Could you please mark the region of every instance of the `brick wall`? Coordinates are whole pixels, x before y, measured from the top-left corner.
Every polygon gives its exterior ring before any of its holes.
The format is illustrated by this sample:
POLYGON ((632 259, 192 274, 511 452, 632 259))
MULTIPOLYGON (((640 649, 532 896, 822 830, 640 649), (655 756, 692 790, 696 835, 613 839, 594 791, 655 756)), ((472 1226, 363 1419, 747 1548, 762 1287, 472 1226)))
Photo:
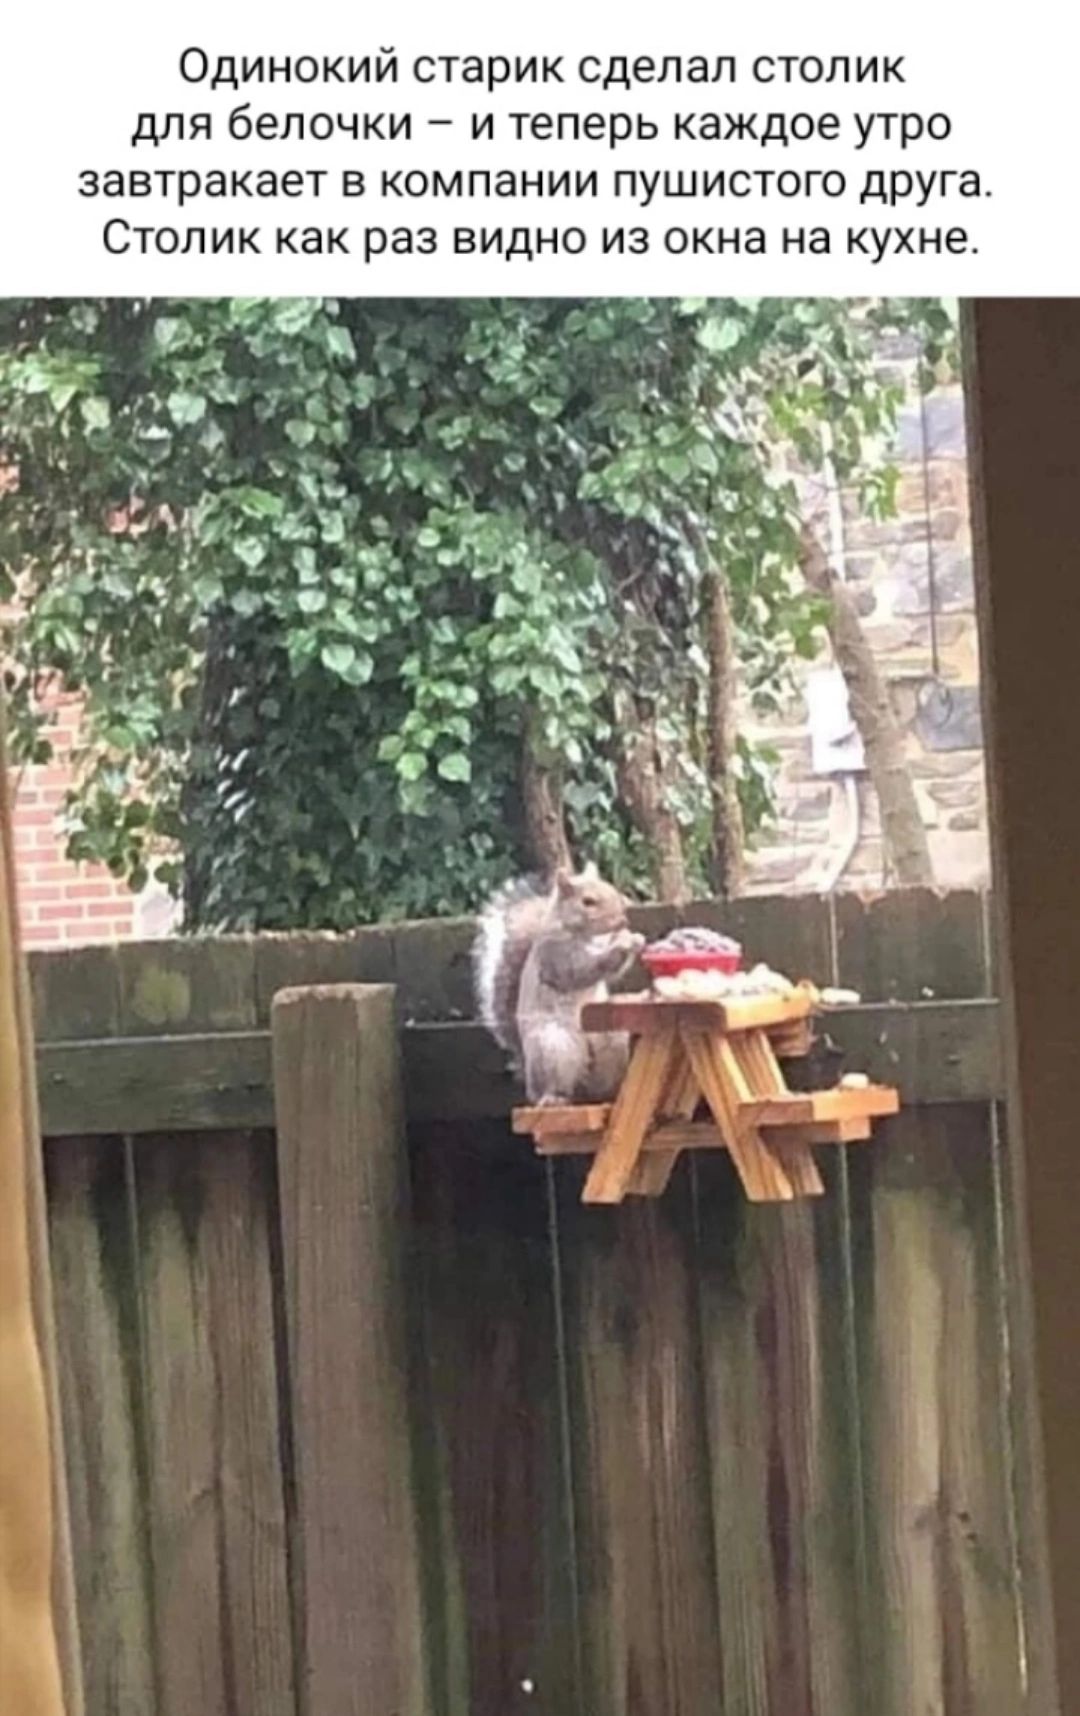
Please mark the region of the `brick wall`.
POLYGON ((17 884, 24 943, 28 948, 127 938, 140 932, 141 901, 103 867, 72 864, 66 857, 59 815, 71 772, 65 758, 78 736, 81 709, 76 699, 60 698, 55 705, 56 723, 53 735, 57 756, 49 765, 26 766, 15 772, 14 829, 17 884))

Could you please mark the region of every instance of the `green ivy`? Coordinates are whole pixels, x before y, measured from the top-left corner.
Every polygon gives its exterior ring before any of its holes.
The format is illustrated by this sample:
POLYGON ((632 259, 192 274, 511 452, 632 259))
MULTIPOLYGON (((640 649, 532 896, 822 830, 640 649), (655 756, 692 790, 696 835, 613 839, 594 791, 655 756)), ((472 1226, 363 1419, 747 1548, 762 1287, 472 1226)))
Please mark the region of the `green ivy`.
MULTIPOLYGON (((18 592, 21 611, 8 639, 18 737, 25 755, 47 754, 33 691, 55 674, 87 696, 88 737, 68 811, 72 855, 103 860, 138 886, 152 870, 184 893, 191 926, 345 926, 376 917, 462 911, 524 858, 517 779, 526 720, 549 758, 561 760, 572 835, 630 887, 641 882, 648 860, 617 798, 612 694, 623 683, 651 700, 684 763, 677 804, 703 875, 707 829, 699 744, 701 569, 688 543, 687 524, 702 532, 730 584, 741 667, 763 706, 783 692, 793 659, 813 653, 819 611, 793 578, 798 536, 794 486, 775 475, 778 447, 820 468, 825 424, 842 477, 858 474, 867 442, 890 429, 900 398, 872 363, 877 331, 915 329, 932 363, 949 351, 950 318, 939 304, 819 300, 369 301, 243 299, 0 302, 0 463, 19 472, 0 497, 0 601, 18 592)), ((769 811, 768 758, 739 748, 739 786, 751 827, 769 811)), ((889 476, 870 471, 867 496, 888 511, 889 476)))

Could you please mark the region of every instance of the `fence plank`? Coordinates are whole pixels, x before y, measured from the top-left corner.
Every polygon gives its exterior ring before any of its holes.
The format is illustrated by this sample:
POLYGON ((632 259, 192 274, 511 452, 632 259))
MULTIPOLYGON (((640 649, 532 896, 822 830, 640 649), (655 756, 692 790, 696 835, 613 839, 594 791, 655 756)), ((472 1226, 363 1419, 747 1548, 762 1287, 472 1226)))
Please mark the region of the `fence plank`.
MULTIPOLYGON (((695 1161, 697 1260, 702 1323, 726 1708, 750 1716, 790 1711, 805 1716, 862 1716, 865 1706, 857 1645, 861 1515, 852 1474, 857 1455, 857 1397, 848 1361, 847 1244, 844 1166, 836 1152, 820 1152, 817 1157, 826 1185, 825 1197, 770 1210, 749 1205, 724 1160, 695 1161)), ((818 898, 799 898, 774 915, 768 901, 741 901, 734 922, 751 958, 760 957, 791 973, 825 983, 834 977, 833 936, 826 903, 818 898)))
POLYGON ((410 1441, 402 1233, 407 1214, 405 1149, 393 990, 386 985, 283 990, 274 1000, 273 1028, 283 1255, 289 1342, 299 1570, 302 1706, 306 1716, 383 1716, 389 1711, 414 1716, 429 1709, 421 1618, 421 1582, 410 1441))
POLYGON ((813 1716, 862 1716, 864 1706, 857 1638, 861 1522, 853 1479, 857 1405, 844 1359, 844 1221, 839 1164, 831 1158, 821 1164, 827 1187, 824 1199, 768 1209, 749 1205, 725 1161, 694 1162, 698 1207, 698 1271, 704 1350, 726 1709, 756 1716, 787 1710, 813 1716))
POLYGON ((63 1150, 47 1156, 50 1244, 73 1546, 87 1710, 93 1716, 150 1716, 157 1710, 152 1634, 152 1593, 144 1449, 142 1441, 137 1304, 123 1144, 119 1139, 66 1139, 63 1150))
POLYGON ((205 1257, 199 1244, 204 1192, 197 1153, 177 1150, 175 1140, 164 1136, 140 1144, 137 1162, 138 1271, 143 1322, 142 1358, 146 1405, 155 1638, 160 1687, 159 1716, 187 1716, 196 1709, 232 1711, 226 1615, 227 1601, 220 1558, 218 1399, 205 1257))
POLYGON ((872 1602, 882 1621, 875 1634, 874 1708, 886 1716, 907 1716, 912 1709, 940 1710, 950 1716, 1007 1716, 1023 1707, 1009 1473, 1010 1457, 1004 1433, 1001 1305, 988 1115, 983 1109, 903 1115, 883 1125, 873 1161, 852 1175, 860 1338, 872 1602))
POLYGON ((276 1344, 270 1279, 269 1198, 272 1161, 268 1145, 243 1135, 205 1138, 182 1150, 168 1135, 140 1145, 136 1157, 137 1208, 155 1624, 162 1716, 186 1716, 195 1709, 221 1710, 229 1716, 295 1716, 283 1482, 277 1409, 276 1344))
MULTIPOLYGON (((1002 1262, 997 1227, 994 1138, 987 1105, 905 1112, 883 1125, 870 1151, 850 1161, 855 1283, 868 1545, 868 1605, 881 1622, 872 1632, 871 1703, 882 1716, 906 1716, 918 1708, 955 1716, 1007 1716, 1023 1706, 1009 1450, 1005 1430, 1006 1337, 1002 1312, 1002 1262)), ((885 988, 901 1003, 928 989, 938 996, 963 996, 983 987, 985 962, 977 897, 847 902, 840 918, 840 978, 876 1001, 885 988)))
POLYGON ((218 1552, 224 1602, 221 1616, 231 1697, 230 1716, 295 1716, 292 1623, 288 1571, 282 1428, 279 1423, 278 1351, 283 1348, 276 1317, 271 1269, 278 1250, 270 1232, 276 1217, 272 1140, 264 1135, 201 1140, 197 1170, 202 1189, 202 1207, 196 1240, 205 1271, 206 1299, 215 1378, 215 1435, 217 1466, 218 1552))
POLYGON ((568 1162, 557 1164, 560 1245, 579 1575, 585 1707, 590 1716, 693 1716, 723 1708, 712 1533, 709 1512, 709 1472, 687 1167, 680 1163, 663 1200, 630 1200, 615 1208, 581 1205, 581 1166, 568 1162))
POLYGON ((574 1596, 575 1578, 558 1364, 558 1334, 549 1243, 546 1170, 522 1140, 511 1150, 480 1128, 438 1127, 416 1133, 412 1150, 415 1272, 422 1285, 421 1321, 426 1364, 422 1411, 427 1513, 441 1531, 436 1599, 439 1605, 438 1708, 452 1716, 505 1716, 518 1710, 540 1716, 588 1716, 579 1703, 574 1596))

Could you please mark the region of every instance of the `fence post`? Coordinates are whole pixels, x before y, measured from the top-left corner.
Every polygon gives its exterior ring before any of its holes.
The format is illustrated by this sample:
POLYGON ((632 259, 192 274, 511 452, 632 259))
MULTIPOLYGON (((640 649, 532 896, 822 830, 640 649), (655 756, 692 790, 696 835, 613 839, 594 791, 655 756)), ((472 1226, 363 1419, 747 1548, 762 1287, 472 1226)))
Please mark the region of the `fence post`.
POLYGON ((422 1629, 420 1560, 409 1425, 404 1249, 407 1200, 402 1098, 393 987, 338 985, 283 990, 275 997, 272 1013, 273 1059, 296 1499, 294 1583, 303 1716, 426 1716, 428 1708, 422 1629))

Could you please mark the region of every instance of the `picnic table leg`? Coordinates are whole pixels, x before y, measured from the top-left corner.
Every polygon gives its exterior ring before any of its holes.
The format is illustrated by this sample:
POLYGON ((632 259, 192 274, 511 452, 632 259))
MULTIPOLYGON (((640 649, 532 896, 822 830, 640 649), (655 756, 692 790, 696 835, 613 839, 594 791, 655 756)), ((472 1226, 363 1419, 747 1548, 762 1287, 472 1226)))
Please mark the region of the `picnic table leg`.
MULTIPOLYGON (((664 1119, 691 1120, 701 1098, 700 1088, 680 1040, 673 1056, 666 1088, 658 1105, 658 1112, 664 1119)), ((652 1151, 640 1157, 627 1189, 630 1194, 652 1197, 659 1197, 666 1189, 681 1149, 652 1151)))
POLYGON ((587 1178, 582 1197, 583 1203, 619 1203, 625 1195, 639 1160, 643 1141, 654 1120, 678 1050, 677 1034, 674 1029, 654 1035, 638 1037, 635 1041, 626 1075, 613 1105, 605 1133, 587 1178))
POLYGON ((741 1123, 738 1114, 739 1102, 751 1099, 751 1091, 728 1038, 723 1034, 684 1030, 683 1040, 689 1061, 714 1118, 726 1141, 747 1196, 753 1201, 785 1201, 795 1197, 795 1189, 784 1165, 765 1144, 759 1128, 741 1123))
MULTIPOLYGON (((739 1034, 730 1040, 753 1097, 763 1097, 787 1094, 788 1086, 766 1032, 753 1031, 739 1034)), ((808 1143, 793 1138, 783 1139, 774 1136, 769 1139, 767 1146, 785 1169, 796 1195, 821 1195, 824 1191, 824 1184, 808 1143)))

